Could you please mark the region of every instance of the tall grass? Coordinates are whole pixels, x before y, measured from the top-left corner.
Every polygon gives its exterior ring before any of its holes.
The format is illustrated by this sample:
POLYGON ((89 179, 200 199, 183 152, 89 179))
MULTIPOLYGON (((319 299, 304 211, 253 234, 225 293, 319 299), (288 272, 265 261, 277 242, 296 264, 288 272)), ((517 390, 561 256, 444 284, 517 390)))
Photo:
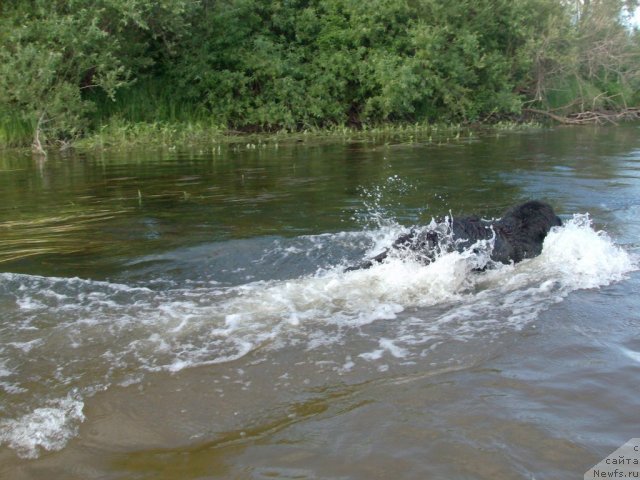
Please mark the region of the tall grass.
MULTIPOLYGON (((286 129, 252 134, 231 131, 216 118, 195 103, 178 101, 170 92, 162 78, 140 81, 125 89, 119 90, 114 101, 98 92, 87 95, 85 99, 94 104, 88 129, 83 132, 83 136, 72 143, 79 149, 127 149, 145 146, 164 148, 195 145, 230 144, 238 146, 261 146, 300 141, 315 142, 327 140, 336 141, 385 141, 389 139, 406 142, 417 141, 439 143, 471 138, 475 135, 469 127, 456 124, 418 122, 362 124, 358 129, 345 125, 332 125, 324 127, 311 127, 298 131, 286 129)), ((31 144, 34 127, 10 116, 0 117, 0 146, 11 147, 27 146, 31 144)), ((504 125, 498 125, 497 129, 512 128, 516 125, 508 122, 504 125)))
POLYGON ((128 148, 145 145, 161 147, 172 147, 178 145, 190 145, 206 143, 217 143, 220 137, 224 135, 224 129, 213 123, 185 121, 172 123, 159 121, 134 123, 114 117, 91 133, 76 142, 75 147, 93 149, 118 148, 128 148))
POLYGON ((18 118, 17 116, 10 113, 0 113, 0 148, 6 148, 19 147, 28 145, 32 142, 34 129, 32 125, 18 118))
POLYGON ((86 98, 93 102, 96 108, 93 114, 93 127, 98 128, 109 123, 114 117, 130 123, 152 123, 156 122, 173 124, 186 122, 197 123, 208 123, 210 116, 206 110, 199 106, 197 102, 188 103, 183 100, 179 101, 172 93, 173 88, 167 88, 167 80, 161 77, 141 80, 126 88, 119 90, 113 100, 99 91, 86 98))
POLYGON ((162 78, 142 80, 118 91, 115 99, 111 99, 99 91, 85 97, 94 104, 95 108, 91 115, 90 130, 76 142, 77 146, 85 148, 128 148, 140 145, 155 145, 163 147, 206 142, 223 135, 224 128, 195 103, 180 102, 171 94, 171 90, 162 78))
POLYGON ((588 111, 622 109, 635 104, 638 100, 636 91, 629 87, 618 82, 612 82, 606 85, 602 85, 574 75, 556 80, 546 93, 546 99, 549 109, 565 114, 588 111))

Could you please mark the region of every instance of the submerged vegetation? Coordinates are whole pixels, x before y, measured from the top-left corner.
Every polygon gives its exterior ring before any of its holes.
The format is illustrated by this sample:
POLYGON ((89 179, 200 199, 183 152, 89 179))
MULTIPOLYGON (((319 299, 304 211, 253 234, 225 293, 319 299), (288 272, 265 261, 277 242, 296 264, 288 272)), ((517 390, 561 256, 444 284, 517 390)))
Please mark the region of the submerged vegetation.
POLYGON ((370 0, 160 0, 6 0, 0 4, 0 146, 32 145, 38 152, 53 144, 63 147, 82 138, 94 145, 167 138, 173 141, 188 141, 230 132, 264 132, 373 127, 388 124, 468 123, 518 119, 525 115, 542 115, 575 124, 589 112, 595 120, 637 115, 640 96, 640 33, 628 24, 626 15, 637 7, 637 0, 370 0))

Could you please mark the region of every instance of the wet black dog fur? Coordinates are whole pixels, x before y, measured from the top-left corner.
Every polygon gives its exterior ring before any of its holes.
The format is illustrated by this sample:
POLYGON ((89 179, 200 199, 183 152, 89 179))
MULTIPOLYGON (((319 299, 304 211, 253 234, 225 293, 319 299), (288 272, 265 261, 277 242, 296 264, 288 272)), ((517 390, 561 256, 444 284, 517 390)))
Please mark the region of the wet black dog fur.
POLYGON ((461 252, 467 249, 480 240, 489 240, 495 238, 490 256, 491 260, 505 264, 516 263, 541 254, 544 239, 553 226, 562 226, 560 218, 556 215, 550 205, 541 201, 533 200, 511 208, 498 220, 484 220, 476 216, 447 219, 449 230, 446 237, 439 231, 427 227, 420 229, 415 228, 395 240, 391 247, 372 258, 364 261, 358 265, 347 268, 346 271, 368 268, 382 261, 394 250, 410 252, 427 264, 434 260, 441 253, 455 250, 461 252))

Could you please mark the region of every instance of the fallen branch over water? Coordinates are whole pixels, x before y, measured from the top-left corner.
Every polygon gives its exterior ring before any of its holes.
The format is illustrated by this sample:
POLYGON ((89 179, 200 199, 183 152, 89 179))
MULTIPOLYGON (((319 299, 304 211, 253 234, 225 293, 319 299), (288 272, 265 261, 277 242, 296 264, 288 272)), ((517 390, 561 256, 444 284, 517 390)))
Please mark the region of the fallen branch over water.
POLYGON ((610 123, 616 125, 621 121, 640 120, 640 108, 629 108, 619 111, 587 111, 571 114, 564 116, 556 114, 550 111, 540 110, 539 109, 527 108, 525 112, 531 113, 548 117, 559 123, 569 125, 601 124, 610 123))

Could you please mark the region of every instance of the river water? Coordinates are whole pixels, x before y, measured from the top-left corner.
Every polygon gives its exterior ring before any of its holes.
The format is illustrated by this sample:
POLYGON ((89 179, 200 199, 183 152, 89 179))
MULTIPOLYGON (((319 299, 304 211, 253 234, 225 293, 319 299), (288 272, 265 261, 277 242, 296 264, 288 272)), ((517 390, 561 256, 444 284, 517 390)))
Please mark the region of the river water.
POLYGON ((628 125, 609 128, 564 128, 433 136, 412 134, 330 141, 240 143, 197 149, 53 156, 45 161, 0 151, 0 479, 389 479, 581 479, 585 471, 631 438, 640 436, 640 273, 640 126, 628 125), (551 202, 565 224, 550 233, 538 258, 481 272, 474 271, 471 254, 447 253, 428 266, 397 258, 365 270, 344 273, 344 268, 379 250, 412 225, 429 223, 434 217, 475 213, 494 218, 511 205, 534 197, 551 202))

